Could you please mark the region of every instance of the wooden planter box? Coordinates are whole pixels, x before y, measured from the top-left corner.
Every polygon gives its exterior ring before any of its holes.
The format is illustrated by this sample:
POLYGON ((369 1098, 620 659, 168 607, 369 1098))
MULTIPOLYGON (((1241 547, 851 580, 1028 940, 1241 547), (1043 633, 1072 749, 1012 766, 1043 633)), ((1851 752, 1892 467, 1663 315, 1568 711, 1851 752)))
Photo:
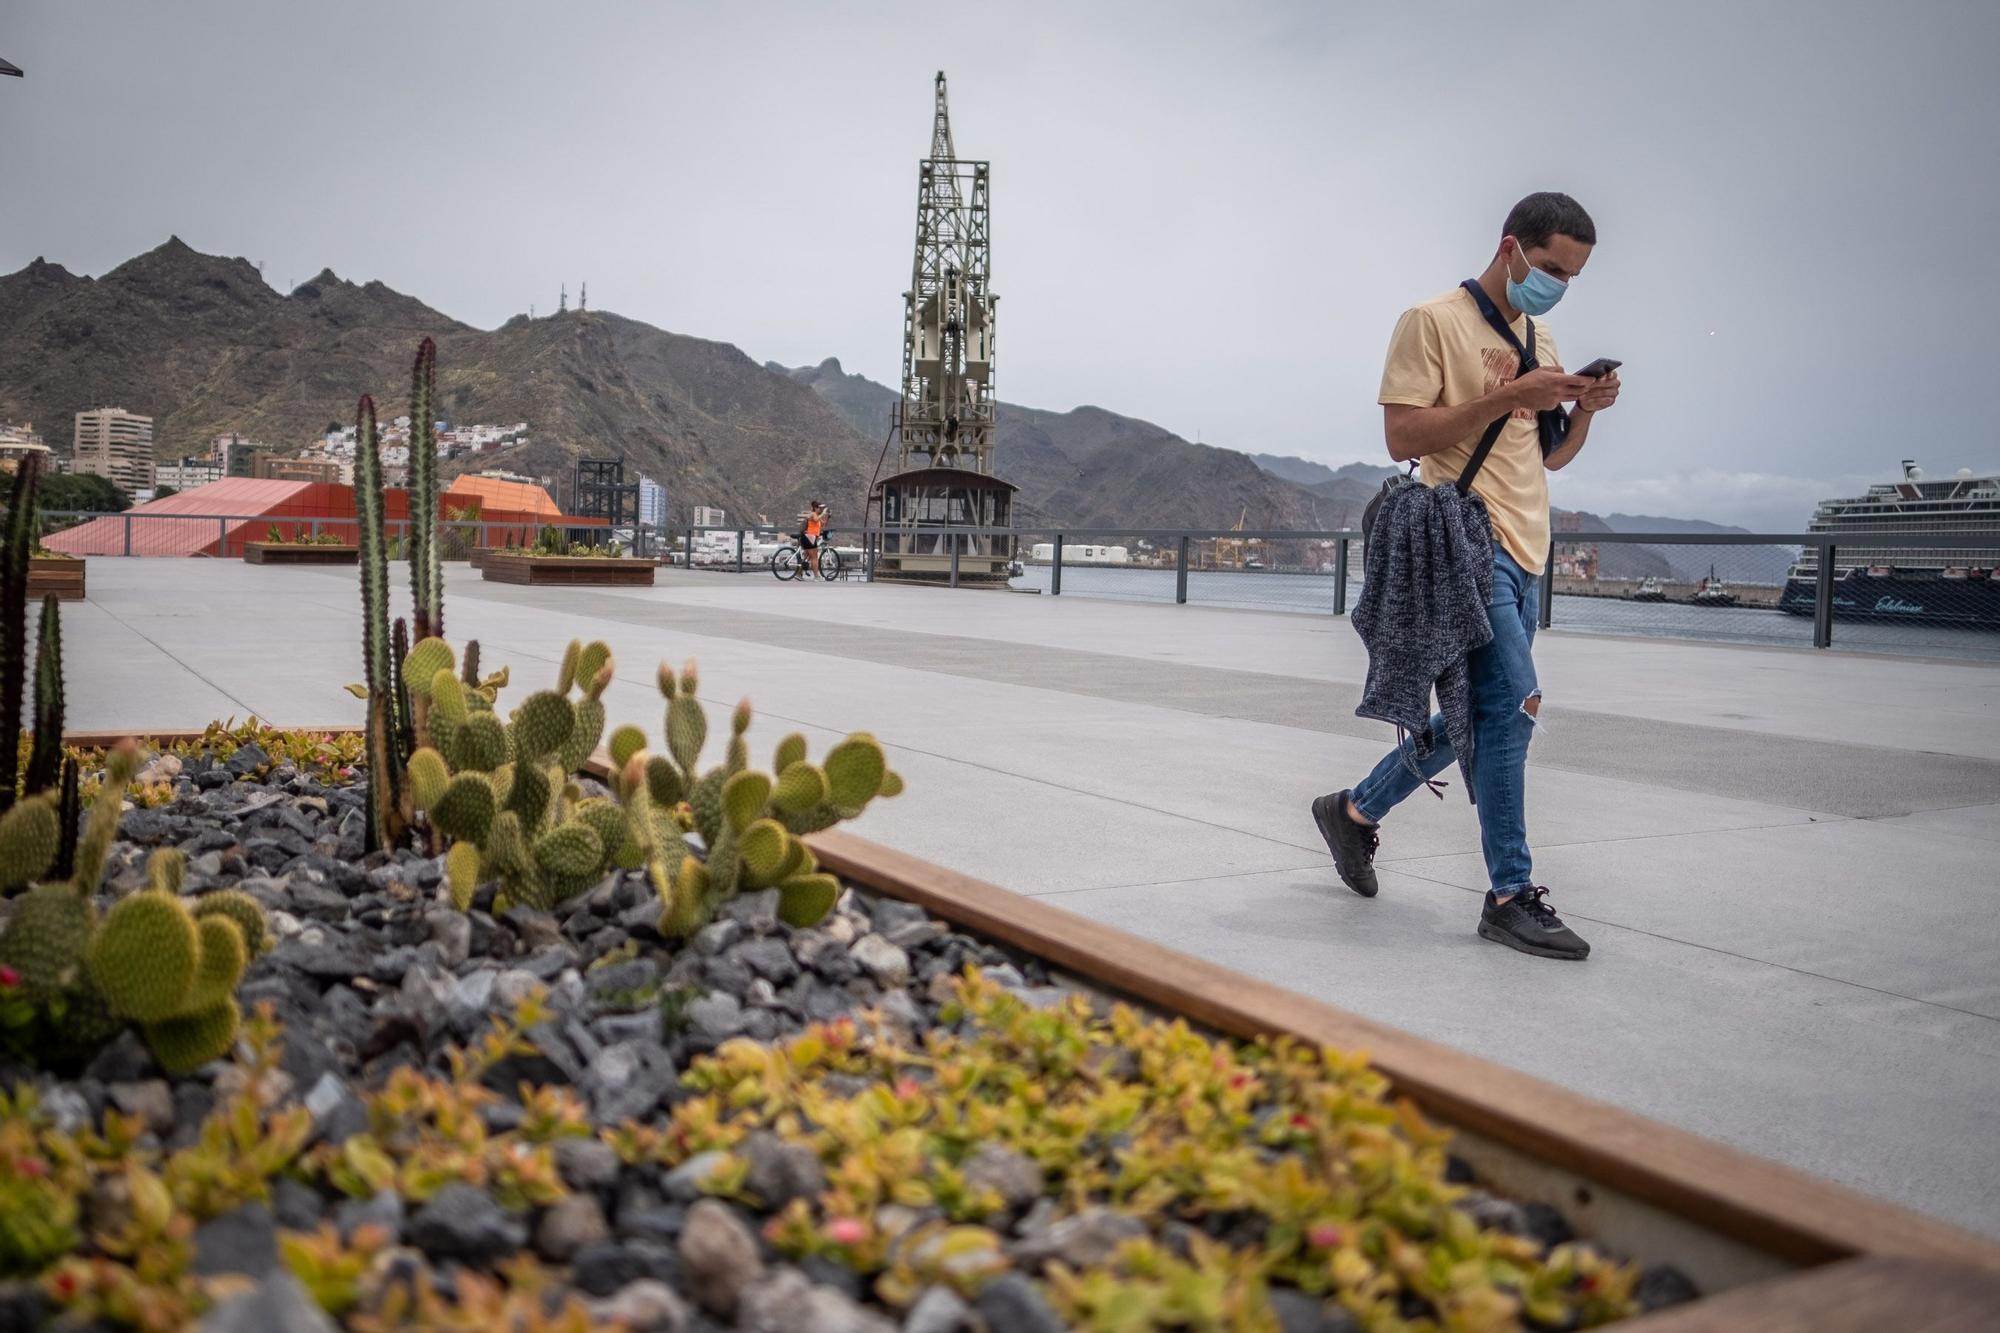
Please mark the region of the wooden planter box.
MULTIPOLYGON (((1693 1302, 1611 1326, 1634 1333, 1885 1333, 1889 1330, 1985 1333, 2000 1307, 2000 1243, 1373 1021, 836 829, 807 838, 822 868, 869 892, 911 903, 975 935, 1033 954, 1069 981, 1244 1040, 1285 1036, 1364 1053, 1397 1092, 1455 1135, 1451 1149, 1471 1164, 1483 1185, 1513 1201, 1556 1205, 1582 1237, 1640 1263, 1669 1263, 1693 1278, 1705 1294, 1693 1302)), ((108 746, 126 732, 66 733, 64 743, 84 748, 108 746)), ((584 769, 602 779, 611 761, 601 750, 584 769)), ((160 734, 162 743, 194 737, 160 734)))
POLYGON ((496 553, 504 553, 506 548, 492 547, 481 547, 475 546, 468 551, 468 561, 471 568, 483 570, 488 559, 496 553))
POLYGON ((358 563, 358 547, 352 545, 278 543, 251 541, 244 544, 245 563, 265 565, 353 565, 358 563))
POLYGON ((656 563, 647 559, 519 555, 490 550, 480 567, 485 581, 530 585, 654 586, 656 563))
POLYGON ((85 599, 86 593, 86 561, 79 557, 31 557, 26 597, 32 602, 39 602, 44 596, 52 594, 60 601, 85 599))

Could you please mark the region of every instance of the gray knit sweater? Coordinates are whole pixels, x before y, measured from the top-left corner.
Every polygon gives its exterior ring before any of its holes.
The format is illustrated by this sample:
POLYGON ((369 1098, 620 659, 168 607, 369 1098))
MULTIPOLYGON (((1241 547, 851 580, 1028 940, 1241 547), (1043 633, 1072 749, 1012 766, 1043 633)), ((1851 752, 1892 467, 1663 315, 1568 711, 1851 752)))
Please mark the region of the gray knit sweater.
POLYGON ((1494 559, 1491 521, 1484 502, 1475 494, 1462 494, 1451 483, 1432 487, 1413 483, 1396 488, 1383 499, 1365 548, 1364 584, 1351 618, 1370 655, 1359 716, 1391 722, 1412 739, 1405 760, 1426 758, 1434 750, 1430 702, 1433 688, 1470 797, 1474 754, 1467 654, 1493 639, 1487 608, 1492 589, 1494 559))

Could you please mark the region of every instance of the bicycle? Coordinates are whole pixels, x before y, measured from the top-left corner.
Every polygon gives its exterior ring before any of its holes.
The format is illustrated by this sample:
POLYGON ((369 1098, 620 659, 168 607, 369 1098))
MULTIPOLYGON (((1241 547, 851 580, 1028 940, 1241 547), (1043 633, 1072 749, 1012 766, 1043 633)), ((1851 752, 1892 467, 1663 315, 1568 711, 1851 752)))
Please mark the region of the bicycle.
MULTIPOLYGON (((789 542, 773 553, 769 562, 773 574, 780 581, 811 577, 812 567, 808 554, 794 534, 789 542)), ((831 533, 829 529, 822 532, 818 549, 820 577, 826 581, 833 581, 841 576, 841 556, 830 541, 831 533)))

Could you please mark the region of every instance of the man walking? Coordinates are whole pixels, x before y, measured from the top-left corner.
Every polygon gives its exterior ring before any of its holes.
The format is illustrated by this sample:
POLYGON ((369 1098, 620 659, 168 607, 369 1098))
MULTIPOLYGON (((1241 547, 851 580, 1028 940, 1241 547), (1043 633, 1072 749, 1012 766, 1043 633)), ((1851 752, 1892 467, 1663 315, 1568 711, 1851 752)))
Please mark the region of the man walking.
MULTIPOLYGON (((1506 419, 1470 486, 1490 515, 1495 540, 1492 591, 1487 610, 1493 640, 1469 654, 1473 746, 1470 772, 1490 886, 1477 929, 1480 936, 1541 957, 1583 959, 1590 946, 1565 925, 1532 879, 1524 807, 1524 761, 1542 699, 1531 653, 1551 535, 1546 472, 1566 466, 1585 445, 1594 415, 1614 405, 1620 386, 1614 369, 1596 378, 1565 374, 1543 318, 1582 271, 1596 242, 1594 223, 1568 195, 1546 192, 1529 195, 1509 212, 1498 247, 1481 277, 1406 311, 1393 333, 1379 395, 1390 456, 1398 462, 1420 459, 1424 484, 1450 484, 1466 471, 1488 424, 1506 419), (1577 404, 1565 421, 1560 405, 1577 404)), ((1393 807, 1456 761, 1441 714, 1431 720, 1432 749, 1419 759, 1409 739, 1390 752, 1357 787, 1316 798, 1311 809, 1344 884, 1365 898, 1376 895, 1375 857, 1381 821, 1393 807)))

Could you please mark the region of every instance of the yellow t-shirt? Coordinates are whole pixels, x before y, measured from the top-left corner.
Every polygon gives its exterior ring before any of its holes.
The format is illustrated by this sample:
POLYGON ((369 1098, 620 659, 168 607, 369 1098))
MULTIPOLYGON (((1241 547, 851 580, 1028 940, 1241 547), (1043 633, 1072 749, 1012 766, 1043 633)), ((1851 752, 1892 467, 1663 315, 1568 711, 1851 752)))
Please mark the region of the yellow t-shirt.
MULTIPOLYGON (((1474 400, 1514 379, 1518 370, 1519 356, 1486 322, 1472 296, 1460 287, 1405 311, 1392 336, 1378 399, 1382 405, 1451 406, 1474 400)), ((1471 489, 1484 500, 1503 548, 1530 574, 1541 575, 1548 559, 1550 524, 1547 482, 1534 411, 1518 410, 1502 430, 1471 489)), ((1462 442, 1421 459, 1421 478, 1427 486, 1452 482, 1462 473, 1488 422, 1480 422, 1462 442)), ((1537 362, 1546 368, 1559 365, 1555 343, 1545 320, 1535 320, 1537 362)), ((1512 326, 1517 338, 1525 334, 1524 321, 1517 319, 1512 326)))

